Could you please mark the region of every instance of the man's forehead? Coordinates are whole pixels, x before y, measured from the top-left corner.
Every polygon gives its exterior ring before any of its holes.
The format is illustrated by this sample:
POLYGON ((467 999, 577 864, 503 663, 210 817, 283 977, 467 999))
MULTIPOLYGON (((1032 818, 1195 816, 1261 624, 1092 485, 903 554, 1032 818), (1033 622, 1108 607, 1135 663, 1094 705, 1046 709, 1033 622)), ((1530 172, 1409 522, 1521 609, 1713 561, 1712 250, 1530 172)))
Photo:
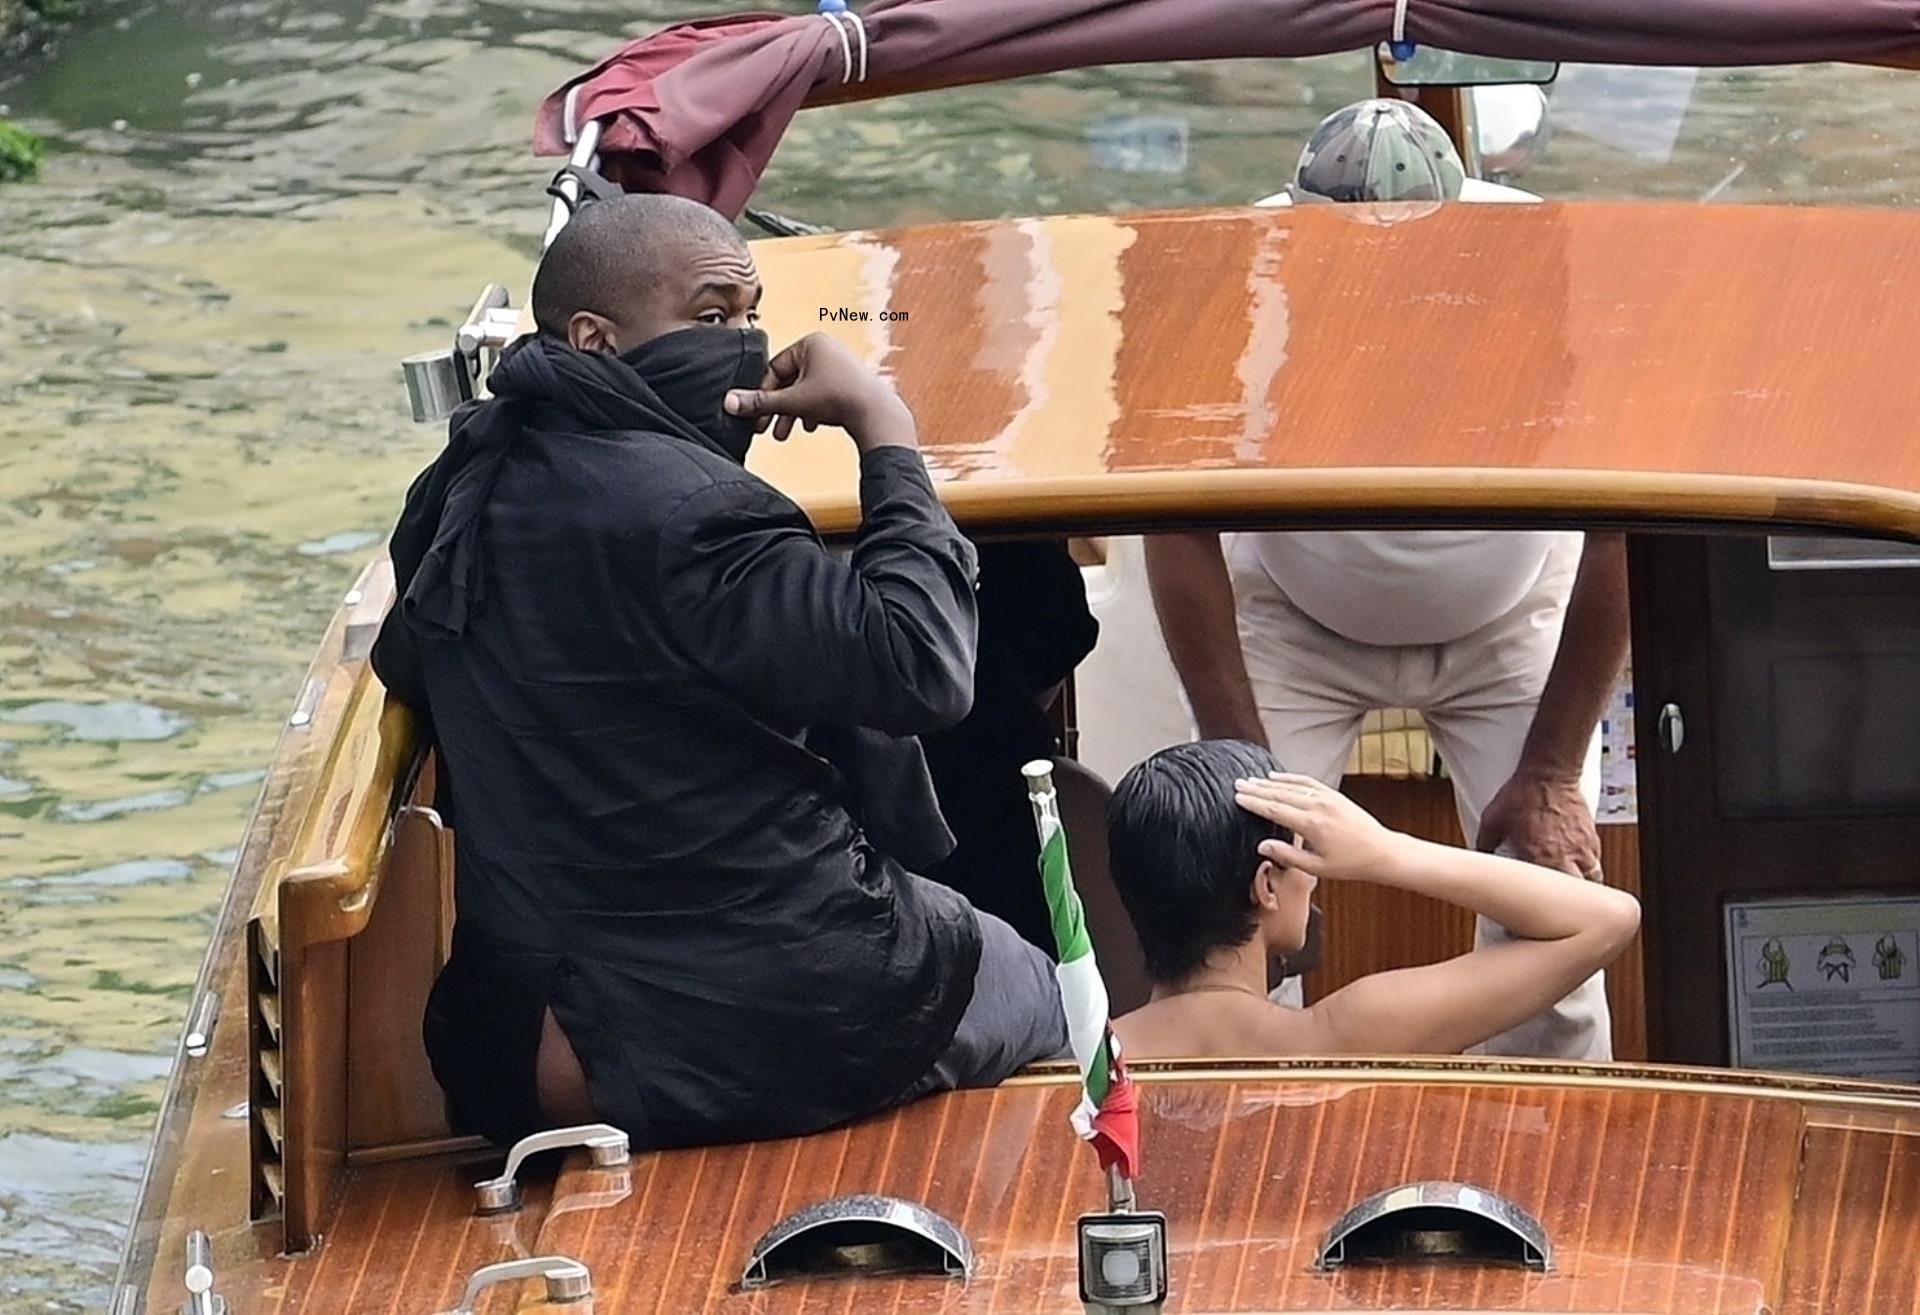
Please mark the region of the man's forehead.
POLYGON ((755 285, 759 283, 757 268, 751 253, 744 244, 723 243, 710 240, 689 242, 682 250, 675 266, 683 273, 685 282, 691 287, 717 282, 737 283, 755 285))

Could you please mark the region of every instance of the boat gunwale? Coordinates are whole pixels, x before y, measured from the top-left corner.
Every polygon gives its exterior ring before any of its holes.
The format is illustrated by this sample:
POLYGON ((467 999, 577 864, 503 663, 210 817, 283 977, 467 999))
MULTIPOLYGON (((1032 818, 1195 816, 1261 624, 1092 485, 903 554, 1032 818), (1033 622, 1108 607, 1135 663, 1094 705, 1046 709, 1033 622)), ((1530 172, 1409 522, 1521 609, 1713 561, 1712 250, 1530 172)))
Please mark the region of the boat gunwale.
MULTIPOLYGON (((287 861, 277 842, 290 834, 297 840, 311 828, 306 805, 319 794, 326 777, 337 767, 337 731, 355 706, 351 698, 339 708, 338 719, 296 722, 291 713, 283 717, 260 789, 241 835, 241 849, 233 864, 180 1030, 110 1289, 115 1297, 128 1286, 147 1291, 159 1264, 158 1250, 184 1166, 187 1135, 205 1092, 204 1083, 214 1048, 237 1027, 245 1028, 247 928, 272 869, 287 861), (194 1007, 211 993, 222 1002, 207 1053, 189 1057, 185 1039, 194 1007)), ((370 605, 386 606, 393 592, 384 554, 364 565, 337 604, 296 690, 294 708, 298 708, 311 690, 323 694, 334 673, 354 659, 346 653, 347 635, 356 615, 370 605)))
MULTIPOLYGON (((1906 1084, 1775 1071, 1612 1061, 1606 1063, 1488 1056, 1395 1056, 1388 1055, 1130 1059, 1128 1070, 1141 1083, 1268 1082, 1316 1086, 1427 1085, 1446 1084, 1497 1087, 1554 1087, 1681 1093, 1792 1101, 1809 1105, 1840 1105, 1920 1112, 1920 1083, 1906 1084)), ((1081 1081, 1076 1068, 1063 1060, 1033 1065, 1003 1083, 1010 1086, 1070 1085, 1081 1081)))

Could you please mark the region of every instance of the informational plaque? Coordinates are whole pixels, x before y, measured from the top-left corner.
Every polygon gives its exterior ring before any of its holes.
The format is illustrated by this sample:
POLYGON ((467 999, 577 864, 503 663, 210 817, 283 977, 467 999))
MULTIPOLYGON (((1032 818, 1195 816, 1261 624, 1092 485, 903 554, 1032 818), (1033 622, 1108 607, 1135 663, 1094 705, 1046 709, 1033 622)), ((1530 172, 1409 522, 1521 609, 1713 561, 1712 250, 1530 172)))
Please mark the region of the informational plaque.
POLYGON ((1920 898, 1847 897, 1829 899, 1728 902, 1725 914, 1733 1066, 1914 1082, 1920 1081, 1920 898))

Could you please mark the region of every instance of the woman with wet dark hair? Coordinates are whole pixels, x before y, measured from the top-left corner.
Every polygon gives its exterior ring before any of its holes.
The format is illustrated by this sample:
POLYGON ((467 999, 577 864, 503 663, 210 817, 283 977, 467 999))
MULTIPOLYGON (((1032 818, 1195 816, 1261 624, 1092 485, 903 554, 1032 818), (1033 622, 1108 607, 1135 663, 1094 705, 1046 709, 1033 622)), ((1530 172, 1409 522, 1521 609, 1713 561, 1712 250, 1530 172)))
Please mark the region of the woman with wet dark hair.
POLYGON ((1131 769, 1116 789, 1108 812, 1112 875, 1139 935, 1154 986, 1151 1002, 1115 1023, 1126 1054, 1137 1057, 1363 1053, 1458 1053, 1538 1012, 1616 957, 1638 929, 1639 903, 1626 893, 1513 859, 1440 845, 1389 830, 1348 798, 1310 778, 1282 772, 1267 750, 1243 741, 1209 740, 1166 749, 1131 769), (1516 937, 1436 964, 1368 975, 1299 1010, 1275 1003, 1267 995, 1267 964, 1274 955, 1295 952, 1304 944, 1311 893, 1321 879, 1371 881, 1434 897, 1502 922, 1516 937))

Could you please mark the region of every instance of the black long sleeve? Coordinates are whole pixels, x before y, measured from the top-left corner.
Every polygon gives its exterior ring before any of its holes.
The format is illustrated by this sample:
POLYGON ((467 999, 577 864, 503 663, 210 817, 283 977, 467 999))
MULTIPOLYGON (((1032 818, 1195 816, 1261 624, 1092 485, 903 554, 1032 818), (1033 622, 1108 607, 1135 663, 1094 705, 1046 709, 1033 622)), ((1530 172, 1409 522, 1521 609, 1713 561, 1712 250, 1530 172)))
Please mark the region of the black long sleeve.
POLYGON ((426 468, 410 485, 401 516, 388 546, 395 574, 394 602, 382 624, 369 655, 370 664, 390 695, 422 718, 430 738, 431 726, 426 683, 417 641, 405 621, 401 601, 418 570, 431 536, 438 508, 427 506, 429 488, 438 465, 437 461, 426 468))
POLYGON ((862 455, 862 524, 850 559, 831 555, 795 506, 768 486, 743 481, 712 486, 687 497, 662 530, 654 576, 675 644, 717 683, 773 722, 797 725, 856 725, 902 736, 925 733, 956 724, 971 707, 977 626, 974 592, 975 553, 940 504, 918 452, 884 447, 862 455))

